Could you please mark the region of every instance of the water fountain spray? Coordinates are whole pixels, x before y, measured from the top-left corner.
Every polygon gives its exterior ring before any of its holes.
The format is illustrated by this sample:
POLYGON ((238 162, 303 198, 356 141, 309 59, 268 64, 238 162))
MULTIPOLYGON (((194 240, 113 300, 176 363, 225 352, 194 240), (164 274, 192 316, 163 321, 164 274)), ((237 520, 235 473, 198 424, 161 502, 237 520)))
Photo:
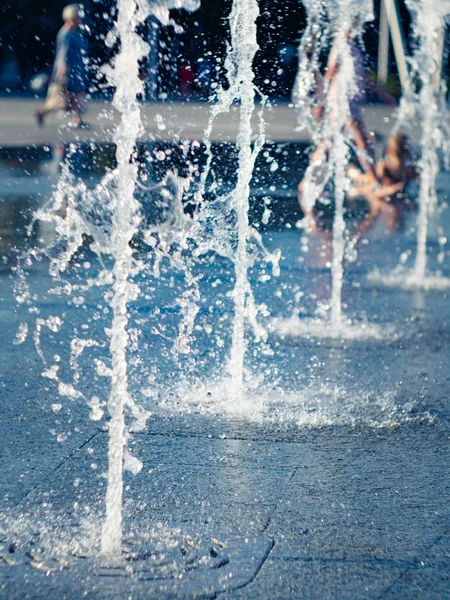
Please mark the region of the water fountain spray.
POLYGON ((239 129, 237 139, 239 154, 238 180, 232 196, 232 204, 237 217, 238 243, 235 258, 235 272, 236 280, 234 292, 235 316, 233 324, 232 345, 230 359, 230 370, 233 396, 238 400, 242 397, 243 387, 244 358, 246 349, 245 334, 245 323, 247 311, 252 310, 253 298, 248 277, 249 262, 247 248, 247 243, 250 235, 249 216, 249 205, 250 183, 256 158, 264 142, 262 133, 252 152, 251 144, 252 138, 252 127, 251 120, 255 107, 254 98, 255 94, 254 77, 252 66, 255 55, 258 49, 256 20, 259 14, 259 9, 256 0, 235 0, 230 17, 232 57, 234 66, 233 81, 237 98, 241 100, 239 129))
MULTIPOLYGON (((332 285, 330 306, 332 327, 336 330, 342 328, 342 303, 341 299, 344 269, 343 264, 346 244, 345 237, 344 202, 349 183, 346 172, 349 164, 350 145, 355 141, 350 124, 352 115, 351 104, 360 92, 355 71, 357 45, 365 23, 373 18, 372 1, 357 2, 353 0, 335 0, 331 2, 304 2, 308 15, 308 24, 299 49, 300 62, 293 93, 293 98, 299 112, 300 126, 309 128, 316 149, 305 174, 302 192, 305 204, 312 209, 315 203, 323 194, 328 184, 333 183, 335 209, 332 246, 333 254, 331 267, 332 285), (331 40, 330 63, 335 65, 335 72, 321 76, 319 66, 319 48, 331 40)), ((365 157, 366 162, 370 163, 370 157, 365 157)))
POLYGON ((214 222, 213 240, 206 239, 203 252, 212 249, 231 259, 234 263, 235 285, 233 292, 234 314, 231 349, 228 369, 230 377, 229 396, 238 405, 242 402, 244 387, 244 362, 247 344, 245 334, 246 324, 250 325, 257 341, 266 339, 267 333, 257 320, 259 309, 255 302, 248 276, 249 269, 253 263, 249 250, 249 244, 255 244, 263 254, 266 261, 272 263, 274 275, 278 273, 279 253, 269 254, 263 247, 260 235, 249 223, 249 206, 250 184, 256 159, 265 141, 263 113, 265 98, 254 85, 253 60, 258 50, 256 22, 259 12, 257 0, 234 0, 229 18, 230 36, 225 63, 229 87, 220 89, 217 95, 217 102, 212 109, 208 127, 204 137, 206 146, 207 162, 201 176, 200 185, 196 197, 201 202, 205 192, 212 161, 210 138, 214 120, 220 113, 228 113, 235 101, 239 102, 240 117, 237 137, 238 159, 237 184, 223 203, 220 199, 218 209, 212 201, 203 206, 199 213, 199 219, 205 231, 214 222), (255 94, 259 94, 262 100, 259 115, 259 126, 255 141, 252 125, 252 119, 255 113, 255 94), (232 231, 229 224, 222 223, 224 213, 231 213, 229 220, 234 223, 232 231))
POLYGON ((127 363, 126 353, 128 343, 127 322, 127 304, 136 292, 129 280, 133 265, 133 253, 130 243, 139 226, 138 205, 134 193, 137 176, 137 166, 135 160, 135 144, 142 129, 137 94, 144 92, 139 76, 139 61, 146 53, 148 48, 136 31, 137 25, 145 20, 149 14, 149 8, 132 0, 118 0, 117 31, 121 44, 121 51, 116 57, 112 68, 107 69, 108 81, 116 88, 113 103, 121 114, 121 119, 114 136, 117 164, 116 173, 116 190, 112 215, 111 245, 113 250, 114 264, 112 271, 114 279, 111 305, 113 316, 110 339, 110 349, 112 366, 111 389, 108 405, 109 415, 108 473, 106 497, 106 516, 102 531, 102 553, 110 555, 121 555, 124 447, 126 443, 125 408, 128 396, 127 363))
POLYGON ((320 56, 321 50, 329 41, 329 30, 327 22, 325 5, 323 1, 316 2, 304 0, 303 4, 307 12, 307 22, 298 47, 298 68, 292 91, 292 99, 296 108, 299 127, 308 129, 316 145, 320 143, 321 139, 320 132, 321 128, 313 113, 317 100, 316 91, 322 77, 320 69, 320 56))
POLYGON ((445 22, 450 16, 450 6, 448 0, 406 0, 413 19, 412 27, 415 39, 415 48, 410 61, 409 85, 403 95, 400 113, 400 122, 404 121, 412 111, 421 123, 422 130, 421 141, 421 157, 418 163, 420 176, 419 209, 417 232, 417 252, 415 264, 411 279, 417 285, 424 285, 427 260, 427 243, 429 218, 437 206, 436 179, 441 161, 438 153, 443 152, 447 170, 450 162, 450 128, 448 124, 449 113, 446 100, 447 86, 441 75, 441 59, 443 52, 443 41, 445 22))
MULTIPOLYGON (((120 39, 120 50, 111 64, 102 68, 109 82, 116 89, 113 104, 121 116, 114 137, 116 149, 116 168, 106 174, 98 185, 90 189, 69 171, 70 157, 77 152, 74 145, 70 150, 55 192, 49 203, 36 213, 33 221, 48 222, 55 228, 55 241, 41 249, 34 249, 19 262, 16 290, 17 301, 31 306, 32 300, 25 278, 25 269, 30 266, 33 259, 40 259, 45 256, 50 259, 49 273, 59 282, 86 238, 91 239, 90 249, 97 254, 102 270, 96 279, 84 286, 84 292, 93 286, 112 286, 105 294, 112 311, 112 324, 109 330, 110 370, 99 360, 104 375, 111 378, 111 388, 107 406, 109 414, 108 461, 106 503, 106 517, 102 528, 101 551, 107 557, 121 556, 123 472, 126 468, 136 474, 142 467, 140 461, 130 455, 127 448, 129 426, 126 422, 126 415, 130 415, 134 430, 144 428, 148 413, 137 405, 129 393, 127 353, 129 340, 128 325, 128 305, 139 296, 139 287, 133 281, 134 276, 143 266, 134 256, 131 242, 141 228, 140 205, 135 196, 138 172, 136 143, 142 130, 138 96, 144 92, 143 84, 139 76, 139 61, 147 54, 148 46, 136 30, 152 14, 164 24, 177 25, 170 20, 170 8, 198 9, 200 0, 117 0, 117 21, 106 42, 111 45, 120 39), (113 266, 108 270, 103 259, 105 255, 113 258, 113 266)), ((102 404, 96 396, 89 399, 73 385, 60 381, 58 375, 58 363, 46 368, 43 375, 57 381, 59 393, 72 399, 85 398, 91 409, 91 418, 98 421, 102 416, 102 404)), ((62 319, 52 316, 47 319, 37 317, 34 338, 37 350, 45 363, 45 358, 40 348, 40 336, 44 327, 55 333, 61 328, 62 319)), ((96 340, 77 338, 71 341, 71 367, 75 368, 79 357, 86 348, 103 346, 96 340)), ((68 284, 53 292, 69 294, 82 286, 68 284)), ((27 334, 26 327, 21 326, 18 343, 24 342, 27 334)), ((168 244, 161 243, 161 253, 155 252, 155 264, 168 244)), ((155 232, 162 238, 164 230, 155 232)))
POLYGON ((141 129, 140 111, 137 96, 144 91, 139 75, 139 60, 146 54, 148 47, 136 31, 137 26, 152 14, 166 24, 170 23, 169 12, 170 8, 184 8, 195 11, 199 5, 199 0, 154 0, 149 2, 134 0, 118 0, 118 14, 116 30, 121 42, 121 50, 115 59, 113 67, 106 70, 110 83, 116 87, 113 104, 123 115, 114 137, 116 145, 117 175, 116 201, 112 216, 111 242, 115 259, 113 270, 114 282, 111 303, 113 314, 110 342, 112 365, 111 391, 108 406, 110 415, 108 459, 109 463, 106 499, 106 517, 102 532, 102 553, 109 555, 119 555, 121 551, 124 450, 126 442, 125 412, 128 396, 126 349, 128 343, 127 322, 127 304, 137 293, 136 285, 129 281, 133 266, 133 253, 130 244, 139 224, 138 205, 134 195, 137 177, 137 166, 135 160, 135 145, 141 129))

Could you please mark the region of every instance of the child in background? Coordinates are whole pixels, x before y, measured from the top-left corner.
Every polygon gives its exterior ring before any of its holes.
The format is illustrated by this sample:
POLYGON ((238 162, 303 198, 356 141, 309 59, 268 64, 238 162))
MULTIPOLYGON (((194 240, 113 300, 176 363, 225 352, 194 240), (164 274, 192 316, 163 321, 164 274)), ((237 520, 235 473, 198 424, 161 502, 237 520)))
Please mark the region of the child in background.
MULTIPOLYGON (((376 173, 379 183, 375 183, 371 175, 354 165, 349 166, 347 174, 352 182, 346 198, 346 213, 352 213, 351 207, 357 204, 362 199, 368 207, 368 212, 353 228, 352 235, 367 231, 374 223, 377 216, 384 218, 386 231, 391 232, 400 227, 403 223, 404 213, 416 209, 416 203, 407 194, 407 189, 417 178, 416 170, 412 163, 408 139, 405 135, 396 134, 389 138, 384 156, 376 165, 376 173)), ((331 231, 334 211, 331 198, 325 192, 318 202, 311 209, 303 197, 303 188, 300 183, 299 190, 299 202, 305 216, 307 227, 310 231, 331 231)))

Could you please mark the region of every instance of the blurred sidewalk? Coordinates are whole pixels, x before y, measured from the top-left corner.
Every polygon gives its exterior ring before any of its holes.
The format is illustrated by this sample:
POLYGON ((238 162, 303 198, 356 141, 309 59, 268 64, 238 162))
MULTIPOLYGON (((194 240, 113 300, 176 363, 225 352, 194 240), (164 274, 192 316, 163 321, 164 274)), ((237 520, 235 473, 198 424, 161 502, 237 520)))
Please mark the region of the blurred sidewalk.
MULTIPOLYGON (((90 130, 74 130, 68 127, 69 119, 58 115, 49 115, 44 128, 38 128, 34 114, 43 101, 30 99, 0 99, 0 147, 42 146, 73 141, 103 143, 112 141, 115 127, 118 121, 119 115, 110 102, 102 101, 89 102, 86 119, 91 126, 90 130)), ((202 140, 210 115, 211 105, 204 103, 145 103, 141 104, 144 128, 142 139, 173 141, 184 140, 202 140)), ((266 136, 268 141, 286 142, 307 141, 309 137, 306 131, 296 131, 297 124, 296 111, 292 106, 284 103, 266 108, 264 116, 266 123, 266 136)), ((394 123, 392 106, 375 105, 366 107, 364 111, 367 128, 379 135, 385 136, 389 134, 394 123)), ((212 135, 212 141, 235 141, 239 117, 239 105, 235 104, 229 114, 221 115, 216 119, 212 135)), ((255 135, 258 130, 258 114, 255 113, 254 124, 255 135)), ((417 127, 408 133, 414 138, 418 131, 417 127)))

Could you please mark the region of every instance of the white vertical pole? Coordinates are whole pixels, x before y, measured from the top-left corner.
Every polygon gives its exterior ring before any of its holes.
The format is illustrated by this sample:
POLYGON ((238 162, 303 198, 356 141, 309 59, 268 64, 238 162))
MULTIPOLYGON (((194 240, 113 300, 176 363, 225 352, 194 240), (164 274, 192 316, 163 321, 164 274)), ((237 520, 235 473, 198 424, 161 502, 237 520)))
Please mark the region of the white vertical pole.
POLYGON ((380 11, 379 37, 378 56, 378 67, 377 78, 380 83, 386 83, 388 74, 389 52, 389 30, 385 0, 381 0, 380 11))
POLYGON ((433 78, 433 85, 435 90, 437 91, 440 89, 441 83, 443 60, 444 51, 445 29, 445 25, 443 22, 436 33, 438 39, 436 44, 437 48, 436 61, 437 62, 436 71, 433 78))
POLYGON ((399 10, 398 12, 397 0, 384 0, 389 28, 391 33, 393 48, 402 88, 408 87, 408 71, 405 53, 405 42, 403 33, 400 25, 399 10))

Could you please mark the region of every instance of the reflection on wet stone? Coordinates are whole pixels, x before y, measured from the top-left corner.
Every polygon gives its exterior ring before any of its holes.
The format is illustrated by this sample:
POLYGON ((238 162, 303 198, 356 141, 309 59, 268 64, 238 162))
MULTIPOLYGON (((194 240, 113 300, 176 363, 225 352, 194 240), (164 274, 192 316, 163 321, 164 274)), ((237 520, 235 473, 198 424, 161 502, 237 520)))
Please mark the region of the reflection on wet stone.
MULTIPOLYGON (((364 63, 359 38, 372 18, 372 3, 337 0, 326 6, 305 1, 307 26, 301 40, 295 103, 303 132, 295 131, 294 107, 265 98, 271 76, 259 83, 265 41, 260 33, 272 10, 256 0, 235 0, 225 16, 229 48, 210 103, 141 101, 159 91, 142 76, 152 72, 145 39, 174 49, 176 36, 203 19, 197 0, 158 0, 149 4, 120 0, 113 30, 106 36, 113 58, 105 74, 115 103, 100 99, 90 102, 91 130, 63 128, 64 115, 49 116, 46 130, 28 131, 26 121, 16 127, 31 143, 0 148, 0 342, 5 351, 0 366, 0 597, 184 598, 347 597, 442 596, 448 561, 448 372, 450 328, 447 252, 449 175, 438 169, 448 123, 443 75, 441 83, 437 55, 448 10, 446 2, 405 2, 412 15, 411 87, 403 94, 399 124, 410 123, 414 111, 424 126, 411 132, 418 173, 418 213, 406 212, 402 228, 389 232, 382 210, 367 231, 353 228, 354 220, 366 223, 368 201, 360 198, 350 207, 351 168, 368 173, 391 132, 392 108, 365 106, 355 119, 364 63), (364 134, 363 115, 372 141, 361 150, 356 136, 364 134), (304 175, 310 187, 299 193, 299 183, 304 175)), ((189 78, 193 66, 183 57, 179 76, 182 95, 199 86, 189 78)), ((279 48, 279 58, 289 64, 289 48, 279 48)), ((214 69, 210 63, 201 66, 203 79, 214 69)))

